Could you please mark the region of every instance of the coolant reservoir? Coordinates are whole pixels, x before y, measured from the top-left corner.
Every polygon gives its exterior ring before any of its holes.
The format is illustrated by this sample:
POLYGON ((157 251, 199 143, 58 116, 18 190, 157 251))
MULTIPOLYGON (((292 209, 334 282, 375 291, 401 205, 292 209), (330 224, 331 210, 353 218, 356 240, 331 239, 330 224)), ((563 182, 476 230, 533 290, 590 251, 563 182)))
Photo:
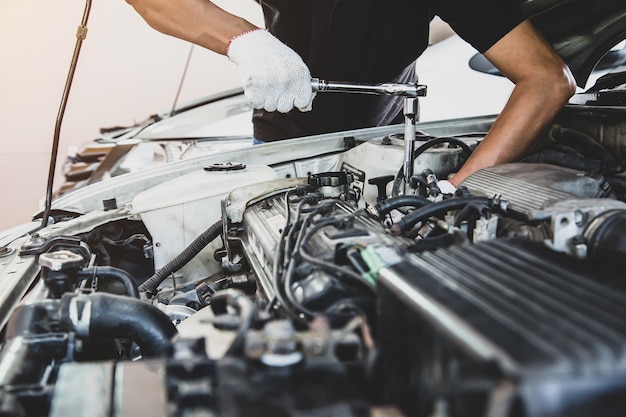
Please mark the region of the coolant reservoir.
MULTIPOLYGON (((182 252, 185 248, 214 223, 221 219, 221 202, 231 191, 240 187, 277 179, 279 175, 267 165, 247 165, 229 162, 213 164, 197 171, 166 182, 137 195, 132 202, 132 211, 134 216, 142 220, 153 238, 154 258, 156 271, 161 268, 182 252)), ((220 270, 220 266, 213 258, 214 251, 222 247, 222 239, 217 239, 176 274, 176 285, 181 286, 196 279, 212 275, 220 270)))

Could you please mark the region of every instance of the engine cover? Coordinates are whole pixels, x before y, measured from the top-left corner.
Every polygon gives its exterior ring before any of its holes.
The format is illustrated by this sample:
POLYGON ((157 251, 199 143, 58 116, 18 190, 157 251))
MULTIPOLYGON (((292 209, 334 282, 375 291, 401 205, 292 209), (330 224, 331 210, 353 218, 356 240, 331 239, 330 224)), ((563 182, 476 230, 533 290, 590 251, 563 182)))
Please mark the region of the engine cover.
POLYGON ((461 185, 466 186, 471 194, 491 198, 497 195, 509 202, 508 212, 525 221, 543 220, 550 217, 552 213, 545 208, 553 202, 561 200, 605 198, 611 194, 610 187, 603 176, 557 166, 539 163, 510 163, 479 170, 468 177, 461 185))
POLYGON ((386 395, 385 401, 398 401, 409 415, 431 416, 434 408, 443 403, 451 416, 490 415, 515 416, 620 416, 626 412, 623 399, 626 392, 626 327, 623 318, 626 313, 626 295, 614 285, 622 274, 616 266, 578 262, 560 254, 547 251, 540 245, 514 240, 499 240, 464 246, 457 246, 405 257, 379 273, 379 322, 388 324, 381 327, 379 335, 381 362, 380 391, 386 395))

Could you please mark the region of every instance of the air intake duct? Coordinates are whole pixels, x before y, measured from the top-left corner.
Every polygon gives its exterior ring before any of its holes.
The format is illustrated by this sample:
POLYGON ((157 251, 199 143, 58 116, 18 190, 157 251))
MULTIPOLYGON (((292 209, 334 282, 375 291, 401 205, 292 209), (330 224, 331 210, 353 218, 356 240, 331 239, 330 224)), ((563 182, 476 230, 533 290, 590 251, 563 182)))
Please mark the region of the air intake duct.
POLYGON ((626 210, 610 210, 595 217, 589 224, 585 230, 584 235, 584 239, 587 245, 587 254, 589 258, 614 264, 619 264, 623 266, 626 262, 626 210))

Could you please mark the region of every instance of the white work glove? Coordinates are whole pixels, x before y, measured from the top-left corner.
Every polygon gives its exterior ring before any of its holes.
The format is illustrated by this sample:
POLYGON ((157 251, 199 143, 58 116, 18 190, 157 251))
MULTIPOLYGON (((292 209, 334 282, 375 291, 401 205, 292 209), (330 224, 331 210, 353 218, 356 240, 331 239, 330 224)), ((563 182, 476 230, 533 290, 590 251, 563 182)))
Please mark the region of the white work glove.
POLYGON ((455 194, 457 188, 449 181, 447 180, 439 180, 438 182, 437 180, 437 185, 439 188, 442 194, 455 194))
POLYGON ((230 43, 227 52, 228 58, 238 65, 245 96, 254 108, 285 113, 296 107, 301 111, 310 111, 312 107, 312 101, 315 95, 312 89, 310 71, 299 55, 267 31, 261 29, 248 32, 233 38, 230 43))

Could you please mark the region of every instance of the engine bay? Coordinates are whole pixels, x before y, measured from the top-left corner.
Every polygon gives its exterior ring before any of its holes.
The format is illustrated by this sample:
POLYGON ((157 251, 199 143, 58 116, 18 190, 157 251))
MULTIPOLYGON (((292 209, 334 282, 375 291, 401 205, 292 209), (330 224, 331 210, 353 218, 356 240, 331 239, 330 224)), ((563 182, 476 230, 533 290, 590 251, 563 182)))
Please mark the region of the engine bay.
POLYGON ((5 325, 0 360, 0 411, 10 416, 260 416, 616 416, 624 414, 626 327, 621 319, 626 307, 623 267, 626 251, 626 189, 623 148, 626 141, 623 111, 597 113, 590 108, 565 109, 535 152, 522 161, 480 170, 463 182, 454 194, 443 194, 436 183, 454 174, 484 136, 486 121, 416 132, 410 176, 406 176, 404 133, 401 126, 387 134, 368 133, 372 137, 342 136, 343 149, 324 151, 321 140, 316 157, 284 157, 284 162, 267 164, 233 160, 212 162, 141 191, 128 202, 107 199, 103 208, 79 216, 58 212, 52 226, 13 242, 0 256, 2 276, 19 275, 24 298, 2 314, 5 325))

